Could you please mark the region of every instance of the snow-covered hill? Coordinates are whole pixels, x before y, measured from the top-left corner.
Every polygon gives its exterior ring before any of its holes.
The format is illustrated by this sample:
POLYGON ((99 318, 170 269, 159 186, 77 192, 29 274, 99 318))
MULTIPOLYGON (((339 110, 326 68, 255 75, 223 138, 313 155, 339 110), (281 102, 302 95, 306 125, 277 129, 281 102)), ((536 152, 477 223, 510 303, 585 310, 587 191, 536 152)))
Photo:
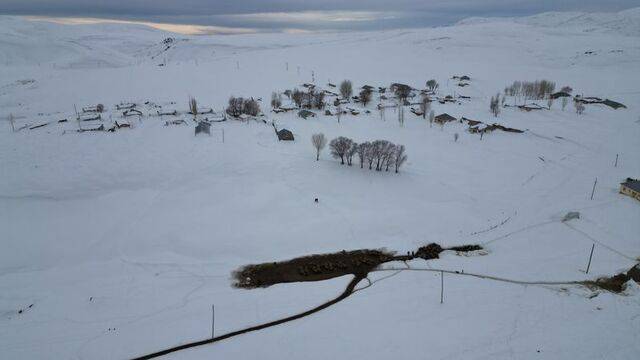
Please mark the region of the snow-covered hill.
POLYGON ((640 257, 640 202, 618 193, 619 183, 627 177, 640 177, 640 51, 634 10, 613 15, 618 21, 591 14, 598 28, 620 24, 618 31, 581 31, 596 26, 573 14, 545 15, 519 20, 468 21, 456 26, 431 29, 346 33, 185 36, 131 24, 64 25, 13 17, 0 17, 0 302, 0 359, 124 359, 211 336, 211 304, 216 304, 215 334, 221 334, 294 314, 336 297, 351 279, 347 276, 321 282, 292 283, 251 290, 231 288, 231 272, 245 264, 277 261, 308 254, 382 247, 403 254, 433 241, 448 246, 480 243, 488 253, 483 256, 463 256, 447 251, 437 260, 408 262, 415 269, 452 271, 444 276, 444 304, 440 304, 440 273, 423 271, 377 272, 369 275, 373 285, 320 312, 294 322, 173 355, 167 359, 324 359, 328 358, 635 359, 640 351, 638 285, 631 281, 623 294, 592 290, 566 282, 594 279, 628 270, 640 257), (440 83, 438 97, 465 95, 456 103, 432 102, 433 111, 526 130, 520 134, 497 131, 480 136, 458 121, 437 127, 406 109, 404 126, 399 126, 395 109, 387 109, 383 118, 375 107, 380 94, 367 107, 352 103, 360 115, 318 116, 304 120, 292 113, 270 113, 270 94, 314 81, 320 89, 349 78, 359 92, 362 85, 385 86, 398 81, 422 89, 431 77, 440 83), (506 106, 496 118, 489 111, 489 99, 516 80, 548 79, 574 88, 574 93, 612 99, 628 106, 617 111, 603 105, 588 105, 583 115, 577 115, 571 103, 563 110, 559 99, 547 110, 525 111, 506 106), (383 138, 406 146, 409 159, 399 174, 342 166, 324 150, 317 162, 309 137, 320 131, 330 139, 345 135, 361 142, 383 138), (212 136, 194 137, 193 116, 186 114, 188 97, 196 97, 200 106, 222 111, 231 95, 260 98, 266 122, 232 120, 212 124, 212 136), (99 103, 105 106, 101 121, 83 122, 84 129, 126 121, 131 126, 111 132, 77 132, 76 110, 99 103), (144 116, 124 118, 117 104, 135 102, 144 116), (278 142, 270 122, 295 134, 295 142, 278 142), (455 271, 505 278, 501 282, 462 275, 455 271), (470 75, 469 86, 460 87, 453 75, 470 75), (561 222, 568 211, 580 211, 580 219, 561 222), (592 244, 596 244, 589 274, 584 273, 592 244), (166 121, 185 119, 188 125, 165 126, 166 121), (552 25, 578 22, 580 30, 552 25), (159 108, 179 115, 157 116, 159 108), (5 120, 11 113, 17 132, 5 120))
POLYGON ((640 35, 640 7, 617 12, 602 13, 572 12, 548 12, 526 17, 516 18, 481 18, 477 17, 465 19, 459 22, 458 25, 476 24, 498 22, 512 22, 518 24, 522 24, 551 29, 562 28, 566 30, 572 30, 586 32, 602 32, 636 37, 640 35))

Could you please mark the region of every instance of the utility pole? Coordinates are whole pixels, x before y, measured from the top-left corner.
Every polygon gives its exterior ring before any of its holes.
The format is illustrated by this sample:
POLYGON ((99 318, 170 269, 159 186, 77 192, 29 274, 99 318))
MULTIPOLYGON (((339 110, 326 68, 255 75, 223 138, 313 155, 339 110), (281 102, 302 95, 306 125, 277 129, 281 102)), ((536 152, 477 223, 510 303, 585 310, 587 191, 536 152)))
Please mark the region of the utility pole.
POLYGON ((76 117, 79 130, 81 130, 80 116, 79 116, 76 105, 74 103, 74 110, 76 117))
POLYGON ((12 128, 12 132, 15 132, 15 130, 14 117, 12 113, 10 113, 8 119, 10 123, 12 128))
POLYGON ((212 303, 212 319, 211 336, 212 340, 214 337, 215 331, 214 333, 215 327, 215 307, 212 303))
POLYGON ((443 278, 443 271, 439 271, 441 272, 441 293, 440 302, 442 305, 443 301, 443 283, 444 285, 443 278))
POLYGON ((586 271, 587 275, 589 272, 590 266, 592 259, 593 251, 594 253, 595 244, 593 244, 592 247, 590 254, 590 255, 587 268, 586 271))
POLYGON ((616 154, 616 157, 614 167, 617 167, 619 154, 616 154))
POLYGON ((597 177, 594 182, 593 189, 592 188, 591 198, 589 199, 593 200, 593 198, 597 182, 597 177))

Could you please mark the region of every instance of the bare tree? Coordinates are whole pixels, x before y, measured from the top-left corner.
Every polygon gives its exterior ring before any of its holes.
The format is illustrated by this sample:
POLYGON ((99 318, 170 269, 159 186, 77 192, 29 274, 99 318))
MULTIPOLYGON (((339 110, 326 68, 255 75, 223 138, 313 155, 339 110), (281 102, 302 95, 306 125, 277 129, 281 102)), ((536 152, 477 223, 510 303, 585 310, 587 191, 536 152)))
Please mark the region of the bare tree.
POLYGON ((338 123, 340 123, 340 121, 343 111, 342 107, 338 101, 338 104, 336 108, 336 115, 338 123))
POLYGON ((574 100, 574 104, 576 111, 577 114, 579 115, 583 114, 584 110, 585 110, 585 106, 582 102, 578 100, 574 100))
POLYGON ((349 100, 353 92, 353 89, 351 81, 347 80, 343 80, 340 85, 339 91, 343 98, 349 100))
POLYGON ((357 153, 358 148, 358 144, 355 142, 351 141, 349 150, 347 151, 346 156, 348 166, 352 166, 352 163, 354 155, 357 153))
POLYGON ((282 104, 282 99, 280 93, 274 92, 273 91, 271 98, 271 105, 273 109, 279 108, 282 104))
POLYGON ((429 113, 429 123, 431 128, 434 122, 435 117, 435 113, 434 110, 431 110, 429 113))
POLYGON ((564 111, 568 103, 568 97, 562 97, 561 103, 562 107, 563 112, 564 111))
POLYGON ((304 92, 301 91, 295 88, 291 96, 292 99, 298 108, 300 108, 301 107, 304 100, 305 95, 304 92))
POLYGON ((427 95, 423 95, 421 99, 420 107, 420 111, 422 112, 423 119, 426 119, 427 113, 430 109, 430 100, 428 96, 427 95))
POLYGON ((490 99, 490 110, 494 117, 497 117, 500 112, 500 94, 498 94, 490 99))
POLYGON ((388 171, 388 169, 392 164, 395 159, 395 150, 396 148, 394 144, 386 140, 375 140, 370 144, 368 154, 365 151, 365 155, 369 163, 369 169, 372 169, 372 164, 375 163, 375 171, 382 171, 385 167, 388 171))
POLYGON ((381 120, 386 121, 385 111, 385 107, 384 104, 381 103, 379 107, 380 116, 381 120))
POLYGON ((406 100, 409 96, 411 93, 412 89, 410 86, 403 84, 395 84, 395 94, 398 99, 404 104, 406 100))
POLYGON ((313 106, 319 110, 320 110, 324 109, 325 105, 325 101, 324 100, 325 96, 325 92, 318 92, 316 93, 312 93, 312 99, 311 99, 313 106))
POLYGON ((394 165, 395 159, 395 154, 397 149, 396 145, 388 141, 384 141, 384 146, 382 150, 382 165, 384 165, 385 169, 385 171, 389 171, 390 166, 394 165))
POLYGON ((554 100, 553 97, 549 96, 547 100, 548 109, 551 110, 551 108, 553 104, 554 100))
POLYGON ((341 164, 344 164, 347 153, 351 148, 353 142, 351 139, 344 137, 339 137, 332 140, 329 145, 330 150, 333 157, 341 160, 341 164))
POLYGON ((369 170, 372 170, 372 166, 375 159, 376 151, 376 149, 373 143, 369 143, 368 147, 365 150, 365 158, 368 165, 369 170))
POLYGON ((430 90, 432 92, 436 92, 439 87, 439 86, 438 82, 434 79, 430 79, 432 80, 427 81, 426 85, 429 91, 430 90))
POLYGON ((361 143, 358 145, 356 153, 357 153, 359 159, 360 167, 363 168, 364 166, 365 161, 366 161, 369 149, 371 147, 371 143, 369 142, 363 142, 365 143, 361 143))
POLYGON ((190 113, 193 114, 194 118, 195 119, 198 113, 197 102, 195 98, 191 97, 189 97, 189 101, 188 102, 190 113))
POLYGON ((359 95, 360 100, 365 108, 369 101, 370 103, 372 97, 372 93, 371 90, 367 89, 362 89, 359 95))
POLYGON ((408 157, 405 153, 405 146, 403 145, 396 146, 394 165, 395 165, 395 172, 398 173, 400 168, 406 161, 408 157))
POLYGON ((322 133, 317 133, 312 135, 312 143, 313 145, 316 150, 316 159, 318 162, 319 158, 319 155, 322 150, 326 145, 327 141, 325 135, 322 133))
POLYGON ((237 117, 241 115, 244 107, 244 99, 241 97, 236 97, 232 96, 229 98, 228 105, 226 111, 230 116, 237 117))
POLYGON ((404 123, 404 104, 402 99, 398 99, 398 117, 399 125, 402 127, 404 123))
POLYGON ((258 102, 252 98, 253 99, 246 100, 243 105, 243 113, 248 114, 246 115, 257 116, 260 112, 260 107, 258 102))

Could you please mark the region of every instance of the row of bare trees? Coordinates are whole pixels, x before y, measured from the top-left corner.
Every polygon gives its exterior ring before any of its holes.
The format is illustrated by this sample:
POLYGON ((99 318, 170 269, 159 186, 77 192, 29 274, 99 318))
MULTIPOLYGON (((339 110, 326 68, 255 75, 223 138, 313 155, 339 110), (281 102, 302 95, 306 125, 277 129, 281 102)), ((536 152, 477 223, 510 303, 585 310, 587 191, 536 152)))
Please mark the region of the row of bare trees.
MULTIPOLYGON (((407 159, 404 145, 398 145, 386 140, 377 140, 370 142, 364 142, 359 144, 349 138, 341 136, 332 140, 329 144, 331 155, 335 158, 341 160, 341 164, 353 165, 353 159, 357 156, 361 169, 367 165, 371 171, 375 166, 375 171, 389 171, 390 168, 394 168, 397 174, 407 159)), ((320 153, 327 143, 326 137, 321 133, 312 135, 312 143, 316 152, 316 160, 319 160, 320 153)))
POLYGON ((297 89, 285 91, 285 95, 287 95, 295 104, 299 108, 306 108, 310 109, 314 108, 320 110, 324 109, 325 105, 325 93, 322 91, 317 91, 313 88, 308 88, 310 89, 306 92, 297 89))
POLYGON ((243 114, 252 116, 256 116, 260 114, 260 106, 258 102, 253 98, 245 99, 241 97, 237 97, 231 96, 228 102, 228 106, 226 109, 227 114, 234 117, 237 117, 243 114))
POLYGON ((556 84, 552 81, 546 80, 538 80, 534 81, 515 81, 504 89, 504 95, 514 97, 514 102, 517 97, 523 98, 525 105, 528 100, 538 100, 545 99, 555 91, 556 84))

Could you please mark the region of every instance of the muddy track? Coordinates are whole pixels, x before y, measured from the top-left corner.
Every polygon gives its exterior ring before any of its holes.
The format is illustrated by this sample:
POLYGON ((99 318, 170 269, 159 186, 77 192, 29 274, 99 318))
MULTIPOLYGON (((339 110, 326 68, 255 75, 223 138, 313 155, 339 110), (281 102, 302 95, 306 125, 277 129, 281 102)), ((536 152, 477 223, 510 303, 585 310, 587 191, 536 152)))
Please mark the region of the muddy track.
POLYGON ((140 360, 157 358, 174 352, 196 347, 221 341, 232 337, 275 326, 302 318, 313 314, 329 307, 347 298, 353 293, 356 286, 365 276, 354 276, 345 289, 339 296, 314 308, 288 317, 262 324, 231 332, 212 338, 184 344, 149 354, 134 358, 131 360, 140 360))

